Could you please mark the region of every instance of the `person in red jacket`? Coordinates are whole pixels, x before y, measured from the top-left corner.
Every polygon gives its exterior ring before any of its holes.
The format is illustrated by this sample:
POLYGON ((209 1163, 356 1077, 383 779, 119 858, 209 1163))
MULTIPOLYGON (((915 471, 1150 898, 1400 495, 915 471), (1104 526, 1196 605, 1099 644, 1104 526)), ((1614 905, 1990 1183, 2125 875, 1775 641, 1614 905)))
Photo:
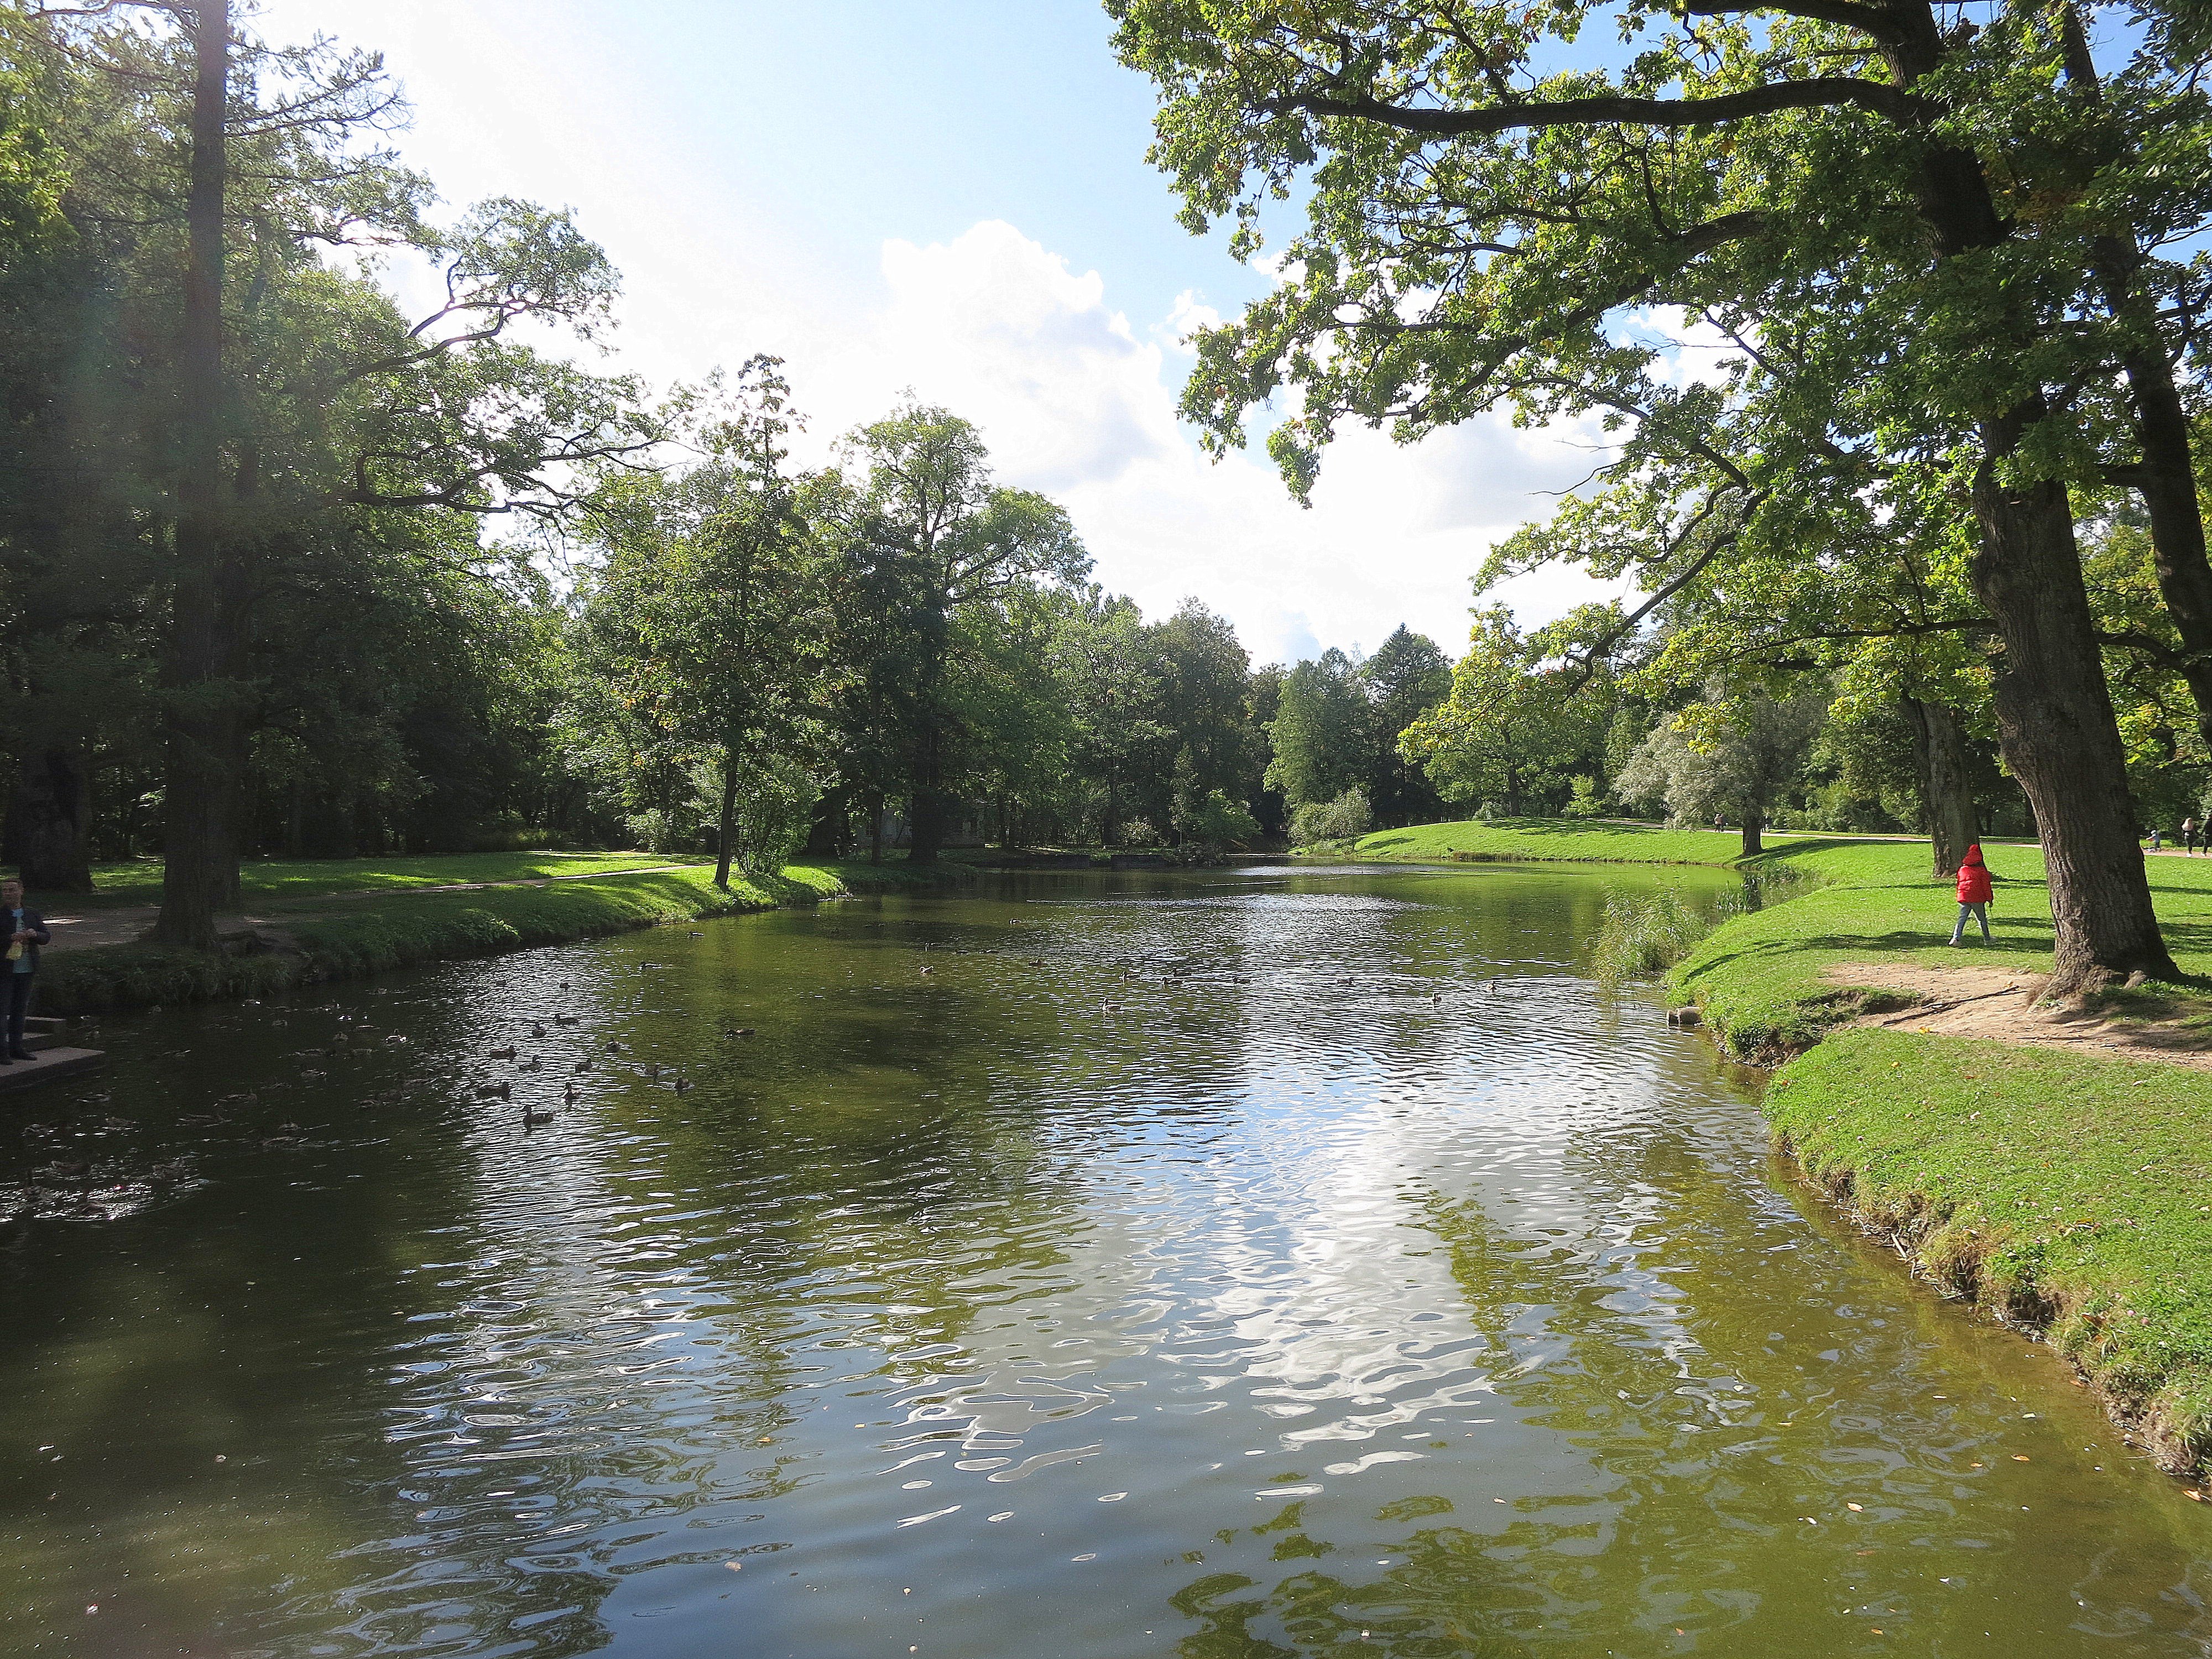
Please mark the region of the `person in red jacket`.
POLYGON ((1991 941, 1987 908, 1993 895, 1991 874, 1987 868, 1978 844, 1969 847, 1957 872, 1956 890, 1960 908, 1949 945, 1960 945, 1970 914, 1978 921, 1984 943, 1991 941))

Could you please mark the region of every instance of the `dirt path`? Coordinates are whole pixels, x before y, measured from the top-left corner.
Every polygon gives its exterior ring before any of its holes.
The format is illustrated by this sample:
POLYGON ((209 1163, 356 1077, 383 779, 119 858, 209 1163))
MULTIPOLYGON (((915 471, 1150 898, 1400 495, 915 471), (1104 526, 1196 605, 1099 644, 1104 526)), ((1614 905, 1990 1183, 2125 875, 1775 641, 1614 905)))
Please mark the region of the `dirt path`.
MULTIPOLYGON (((668 865, 513 880, 357 890, 316 895, 286 903, 279 898, 257 905, 255 913, 230 913, 218 916, 218 932, 281 930, 286 922, 325 910, 390 897, 521 887, 544 887, 559 884, 680 871, 696 866, 668 865)), ((107 908, 91 907, 72 913, 62 908, 45 917, 53 938, 49 951, 137 942, 150 929, 159 908, 151 904, 107 908)))
POLYGON ((1915 993, 1923 1000, 1915 1007, 1865 1015, 1852 1024, 2066 1049, 2106 1057, 2151 1060, 2212 1071, 2212 1034, 2172 1021, 2135 1019, 2117 1021, 2094 1012, 2035 1006, 2047 977, 1981 966, 1947 968, 1892 963, 1848 963, 1832 964, 1822 975, 1829 983, 1915 993))

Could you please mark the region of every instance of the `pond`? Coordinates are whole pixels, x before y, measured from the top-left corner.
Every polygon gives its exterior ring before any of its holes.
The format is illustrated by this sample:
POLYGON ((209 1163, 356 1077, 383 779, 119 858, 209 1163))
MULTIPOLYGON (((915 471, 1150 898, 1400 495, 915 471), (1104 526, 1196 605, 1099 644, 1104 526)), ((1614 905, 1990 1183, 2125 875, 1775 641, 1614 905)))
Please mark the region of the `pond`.
POLYGON ((1582 970, 1609 892, 1723 896, 1718 872, 1477 867, 1000 876, 948 896, 854 900, 430 969, 258 1006, 177 1010, 106 1024, 106 1073, 0 1103, 3 1483, 0 1496, 0 1653, 104 1655, 958 1656, 958 1659, 1562 1655, 2203 1655, 2212 1517, 2132 1454, 2052 1355, 1941 1302, 1886 1252, 1834 1222, 1770 1155, 1754 1089, 1641 991, 1601 992, 1582 970))

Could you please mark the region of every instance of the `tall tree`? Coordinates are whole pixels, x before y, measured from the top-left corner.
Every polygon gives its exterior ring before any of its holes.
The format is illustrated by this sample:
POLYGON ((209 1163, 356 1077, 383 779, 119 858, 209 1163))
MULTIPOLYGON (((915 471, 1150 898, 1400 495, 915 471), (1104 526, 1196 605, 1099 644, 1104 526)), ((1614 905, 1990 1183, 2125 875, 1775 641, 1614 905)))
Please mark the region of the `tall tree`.
POLYGON ((611 670, 678 744, 708 757, 720 785, 716 811, 716 885, 727 888, 738 844, 739 797, 769 772, 800 760, 815 726, 812 668, 824 630, 817 563, 784 465, 794 419, 780 360, 761 356, 744 363, 726 389, 719 380, 697 443, 705 459, 682 473, 618 476, 594 506, 607 531, 607 562, 593 603, 613 612, 611 670))
POLYGON ((272 598, 313 560, 359 550, 351 515, 389 509, 474 515, 556 511, 574 501, 568 466, 646 447, 630 386, 539 356, 504 338, 524 319, 567 323, 588 334, 616 286, 605 257, 561 216, 507 200, 483 204, 445 232, 423 220, 429 187, 373 140, 401 111, 379 59, 326 46, 276 51, 239 32, 226 3, 151 7, 173 30, 119 26, 98 5, 44 14, 33 43, 67 83, 68 211, 80 231, 110 251, 115 322, 87 367, 133 407, 129 451, 103 472, 100 486, 133 501, 165 569, 157 598, 166 760, 165 891, 156 935, 173 944, 212 945, 216 909, 235 894, 247 775, 264 700, 259 666, 272 598), (330 247, 408 246, 442 265, 445 301, 411 325, 365 277, 325 261, 330 247))
POLYGON ((1168 619, 1150 629, 1163 672, 1161 718, 1174 732, 1174 753, 1188 757, 1188 771, 1200 799, 1218 788, 1241 800, 1250 793, 1261 769, 1260 735, 1251 723, 1246 704, 1250 660, 1231 623, 1193 598, 1186 598, 1168 619))
POLYGON ((1171 730, 1161 718, 1166 667, 1134 602, 1106 594, 1093 586, 1066 615, 1054 645, 1054 668, 1066 690, 1073 732, 1071 756, 1096 805, 1102 846, 1118 842, 1133 794, 1162 781, 1160 761, 1171 730))
POLYGON ((1245 410, 1293 380, 1304 406, 1270 441, 1294 484, 1310 483, 1319 447, 1344 418, 1389 423, 1407 439, 1509 400, 1533 416, 1599 408, 1652 354, 1625 344, 1613 324, 1630 309, 1669 307, 1786 324, 1820 392, 1771 431, 1770 446, 1814 455, 1838 439, 1879 438, 1942 470, 1969 504, 1976 533, 1968 579, 2001 643, 1993 690, 2002 745, 2043 827, 2057 937, 2055 988, 2063 995, 2136 969, 2170 975, 2126 799, 2124 762, 2081 576, 2068 489, 2082 464, 2080 380, 2114 357, 2113 335, 2080 324, 2095 283, 2094 228, 2174 186, 2087 144, 2075 106, 2055 96, 2065 56, 2047 13, 2005 14, 1989 29, 1948 28, 1929 0, 1872 5, 1813 0, 1704 8, 1695 22, 1637 8, 1624 21, 1650 41, 1619 74, 1540 68, 1553 49, 1598 18, 1586 0, 1522 15, 1471 3, 1220 9, 1200 0, 1109 0, 1122 56, 1163 86, 1158 157, 1175 173, 1193 227, 1235 216, 1240 251, 1256 252, 1264 206, 1296 185, 1309 192, 1308 227, 1277 261, 1288 279, 1235 323, 1204 335, 1184 406, 1221 444, 1241 442, 1245 410))
POLYGON ((1762 832, 1776 804, 1802 773, 1826 707, 1825 697, 1803 694, 1779 701, 1756 689, 1732 695, 1724 692, 1656 728, 1620 774, 1615 786, 1626 798, 1637 800, 1663 799, 1672 817, 1698 823, 1709 815, 1734 819, 1740 828, 1742 855, 1748 857, 1763 850, 1762 832))
POLYGON ((1401 624, 1360 667, 1360 677, 1374 705, 1376 750, 1369 781, 1369 793, 1377 822, 1389 828, 1432 817, 1442 801, 1430 781, 1400 750, 1400 735, 1445 699, 1452 689, 1452 664, 1437 643, 1401 624))
POLYGON ((1510 814, 1522 814, 1532 790, 1559 790, 1571 775, 1592 767, 1613 712, 1609 676, 1591 685, 1556 662, 1559 629, 1524 636, 1506 607, 1491 606, 1476 611, 1468 653, 1450 672, 1447 696, 1405 727, 1396 740, 1407 762, 1419 763, 1442 795, 1452 800, 1497 800, 1510 814))
POLYGON ((1332 647, 1318 658, 1292 665, 1282 679, 1276 715, 1267 728, 1273 755, 1265 773, 1267 786, 1280 790, 1291 806, 1333 800, 1348 788, 1365 787, 1375 746, 1375 716, 1355 665, 1342 651, 1332 647))
POLYGON ((914 716, 903 768, 909 794, 910 858, 917 863, 934 862, 943 844, 956 795, 963 732, 957 719, 956 615, 1020 583, 1080 581, 1091 563, 1064 511, 1039 494, 999 486, 993 479, 986 449, 974 425, 943 409, 909 404, 882 421, 860 428, 846 440, 842 475, 822 496, 820 510, 849 568, 874 572, 908 604, 908 678, 902 690, 914 716))

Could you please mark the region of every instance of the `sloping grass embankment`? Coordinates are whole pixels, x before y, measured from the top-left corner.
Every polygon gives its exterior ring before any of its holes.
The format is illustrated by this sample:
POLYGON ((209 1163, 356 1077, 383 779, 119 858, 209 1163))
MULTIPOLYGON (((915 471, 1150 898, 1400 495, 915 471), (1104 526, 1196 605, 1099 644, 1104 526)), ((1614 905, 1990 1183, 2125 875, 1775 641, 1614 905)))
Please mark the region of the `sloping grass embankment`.
POLYGON ((850 891, 934 883, 935 874, 896 865, 791 866, 775 878, 734 879, 726 893, 713 885, 711 866, 614 874, 594 880, 445 892, 410 892, 408 860, 393 860, 383 869, 354 866, 356 874, 402 878, 327 895, 319 908, 271 911, 275 946, 234 953, 204 953, 149 944, 115 945, 46 953, 40 965, 40 1001, 43 1012, 65 1014, 270 994, 302 982, 362 975, 434 961, 563 943, 631 929, 843 896, 850 891))
MULTIPOLYGON (((398 892, 430 886, 571 878, 677 866, 713 865, 711 857, 630 852, 527 851, 402 856, 386 859, 252 860, 240 866, 240 890, 247 904, 261 904, 362 892, 398 892)), ((93 894, 70 896, 67 902, 82 906, 157 904, 161 898, 162 871, 159 860, 139 860, 94 866, 93 894)))
MULTIPOLYGON (((2110 1057, 1892 1030, 1834 1029, 1865 1007, 1886 964, 1986 965, 2031 975, 2049 969, 2052 934, 2040 852, 2023 846, 1988 849, 1997 880, 1992 945, 1944 943, 1956 905, 1948 884, 1930 878, 1921 846, 1788 848, 1761 861, 1799 863, 1827 884, 1800 896, 1725 923, 1693 949, 1672 975, 1678 994, 1697 1000, 1714 1033, 1740 1054, 1796 1055, 1771 1081, 1764 1104, 1778 1140, 1817 1184, 1863 1224, 1890 1237, 1930 1279, 1996 1316, 2048 1337, 2100 1390, 2114 1414, 2166 1468, 2195 1471, 2212 1455, 2212 1075, 2141 1058, 2110 1057), (1850 986, 1830 977, 1838 963, 1865 964, 1850 986)), ((2157 857, 2148 862, 2154 902, 2178 965, 2192 978, 2212 975, 2212 861, 2157 857)), ((2197 997, 2199 987, 2149 987, 2106 998, 2119 1012, 2132 1000, 2197 997)))
MULTIPOLYGON (((1798 896, 1725 921, 1692 949, 1670 975, 1674 995, 1698 1003, 1708 1028, 1731 1053, 1783 1064, 1763 1101, 1778 1141, 1819 1188, 1868 1227, 1890 1238, 1944 1291, 2048 1340, 2076 1364, 2124 1424, 2166 1468, 2188 1473, 2212 1462, 2212 1074, 2173 1065, 1886 1029, 1837 1030, 1868 1006, 1887 963, 1997 967, 2027 975, 2049 969, 2052 935, 2040 852, 2031 845, 1987 844, 1997 882, 1991 945, 1945 944, 1956 908, 1949 883, 1930 876, 1925 843, 1809 839, 1789 842, 1753 860, 1698 859, 1760 871, 1794 870, 1817 884, 1798 896), (1838 963, 1868 964, 1845 985, 1829 977, 1838 963)), ((1437 857, 1464 846, 1493 857, 1608 856, 1622 842, 1563 823, 1547 828, 1473 824, 1383 833, 1382 857, 1437 857)), ((2177 963, 2190 979, 2212 978, 2212 860, 2156 857, 2148 865, 2154 898, 2177 963)), ((2203 984, 2113 993, 2112 1006, 2202 1000, 2203 984)), ((1672 863, 1711 832, 1686 831, 1650 842, 1672 863)))
POLYGON ((1479 860, 1626 862, 1630 863, 1724 865, 1739 861, 1741 846, 1739 832, 1671 828, 1624 821, 1502 817, 1492 820, 1428 824, 1374 832, 1358 840, 1351 855, 1362 861, 1444 862, 1479 860))

